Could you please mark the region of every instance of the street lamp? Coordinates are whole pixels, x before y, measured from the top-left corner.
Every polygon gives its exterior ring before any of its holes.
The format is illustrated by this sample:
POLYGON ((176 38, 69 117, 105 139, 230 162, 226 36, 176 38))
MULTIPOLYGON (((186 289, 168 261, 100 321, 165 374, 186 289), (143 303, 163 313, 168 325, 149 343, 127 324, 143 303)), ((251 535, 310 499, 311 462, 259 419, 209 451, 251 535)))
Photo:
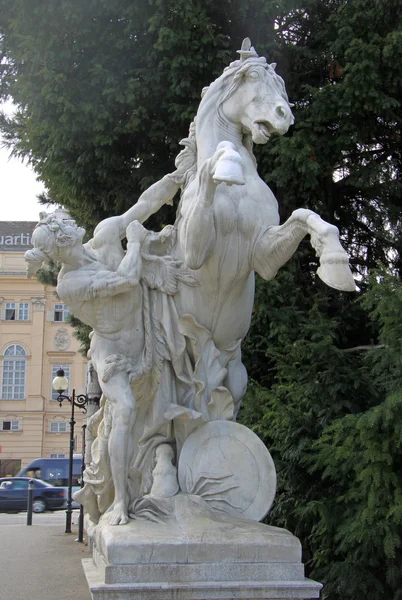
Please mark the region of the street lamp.
MULTIPOLYGON (((71 397, 62 393, 68 389, 68 381, 64 374, 64 370, 61 368, 57 370, 56 375, 52 383, 52 387, 58 394, 57 401, 59 402, 60 408, 65 400, 69 401, 71 405, 70 430, 69 463, 68 490, 66 517, 66 524, 65 533, 71 533, 72 509, 72 487, 74 440, 74 427, 75 423, 74 416, 74 411, 75 407, 79 408, 85 412, 87 412, 86 405, 88 402, 88 396, 85 394, 76 395, 74 388, 71 397)), ((82 451, 84 454, 84 447, 82 451)))

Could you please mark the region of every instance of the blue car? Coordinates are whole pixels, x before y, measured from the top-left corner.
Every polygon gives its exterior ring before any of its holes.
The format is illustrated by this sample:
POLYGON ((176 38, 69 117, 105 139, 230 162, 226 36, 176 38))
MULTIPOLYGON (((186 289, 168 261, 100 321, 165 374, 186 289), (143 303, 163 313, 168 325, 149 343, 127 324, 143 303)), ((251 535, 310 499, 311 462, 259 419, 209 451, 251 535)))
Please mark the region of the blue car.
MULTIPOLYGON (((69 458, 57 458, 44 457, 37 458, 32 461, 16 475, 19 477, 31 477, 45 481, 51 485, 64 488, 66 501, 65 506, 67 505, 69 470, 69 458)), ((80 489, 80 485, 82 465, 82 455, 76 453, 73 457, 72 476, 72 493, 80 489)), ((79 504, 73 500, 72 503, 72 508, 80 508, 79 504)))
MULTIPOLYGON (((28 483, 31 478, 19 477, 0 478, 0 512, 18 512, 27 510, 28 492, 28 483)), ((66 494, 65 490, 59 487, 55 487, 39 479, 34 479, 33 512, 40 513, 46 510, 55 510, 61 508, 65 505, 66 498, 66 494)))

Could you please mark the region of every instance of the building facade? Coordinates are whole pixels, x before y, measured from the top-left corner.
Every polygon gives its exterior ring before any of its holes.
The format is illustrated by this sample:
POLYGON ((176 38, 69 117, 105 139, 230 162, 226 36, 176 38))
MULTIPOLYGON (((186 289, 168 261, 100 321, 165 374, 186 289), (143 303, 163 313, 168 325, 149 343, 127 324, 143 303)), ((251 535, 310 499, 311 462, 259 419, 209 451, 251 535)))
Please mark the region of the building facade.
MULTIPOLYGON (((27 279, 23 252, 32 247, 31 236, 36 222, 16 222, 0 222, 0 452, 0 476, 13 475, 32 460, 39 457, 68 457, 69 447, 69 422, 71 407, 66 400, 60 408, 56 394, 52 389, 52 382, 58 368, 62 367, 69 382, 68 395, 75 389, 77 393, 85 393, 87 361, 79 352, 79 343, 73 336, 72 328, 66 321, 69 311, 55 294, 55 288, 41 284, 36 278, 27 279)), ((82 452, 81 429, 85 417, 76 409, 75 422, 75 453, 82 452)))

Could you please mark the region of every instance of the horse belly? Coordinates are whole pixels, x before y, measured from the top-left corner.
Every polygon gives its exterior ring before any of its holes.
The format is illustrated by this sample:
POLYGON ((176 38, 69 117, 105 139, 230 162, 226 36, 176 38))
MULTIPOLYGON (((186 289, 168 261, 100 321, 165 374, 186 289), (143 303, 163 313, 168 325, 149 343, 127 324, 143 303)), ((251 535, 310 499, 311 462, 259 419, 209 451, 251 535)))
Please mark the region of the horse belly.
POLYGON ((218 253, 214 254, 201 268, 193 273, 199 281, 199 286, 191 288, 183 286, 176 300, 177 307, 180 315, 187 314, 193 315, 197 322, 211 332, 215 343, 220 349, 231 345, 234 341, 244 337, 249 329, 254 298, 254 275, 245 264, 244 256, 239 260, 234 260, 234 251, 232 247, 232 255, 226 253, 226 260, 218 253))
MULTIPOLYGON (((249 328, 254 299, 254 274, 250 269, 252 254, 255 243, 270 226, 278 224, 279 218, 276 199, 266 184, 258 176, 250 178, 246 187, 218 185, 213 202, 214 221, 216 232, 216 241, 211 255, 199 270, 193 271, 200 285, 193 288, 182 286, 180 293, 176 298, 179 314, 192 314, 197 322, 211 332, 216 345, 222 348, 245 336, 249 328)), ((184 261, 184 255, 180 241, 185 232, 185 221, 191 202, 191 194, 187 194, 184 199, 178 224, 178 240, 174 255, 184 261)))

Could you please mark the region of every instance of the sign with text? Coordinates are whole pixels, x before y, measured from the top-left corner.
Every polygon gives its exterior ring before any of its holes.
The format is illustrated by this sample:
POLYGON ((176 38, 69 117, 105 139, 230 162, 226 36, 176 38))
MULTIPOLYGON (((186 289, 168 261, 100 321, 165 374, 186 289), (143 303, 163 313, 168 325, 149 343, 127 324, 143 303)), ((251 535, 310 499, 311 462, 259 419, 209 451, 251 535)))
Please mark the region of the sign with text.
POLYGON ((31 222, 23 221, 19 222, 15 221, 12 222, 0 221, 0 251, 25 251, 32 247, 31 239, 33 231, 36 225, 36 222, 31 222))

